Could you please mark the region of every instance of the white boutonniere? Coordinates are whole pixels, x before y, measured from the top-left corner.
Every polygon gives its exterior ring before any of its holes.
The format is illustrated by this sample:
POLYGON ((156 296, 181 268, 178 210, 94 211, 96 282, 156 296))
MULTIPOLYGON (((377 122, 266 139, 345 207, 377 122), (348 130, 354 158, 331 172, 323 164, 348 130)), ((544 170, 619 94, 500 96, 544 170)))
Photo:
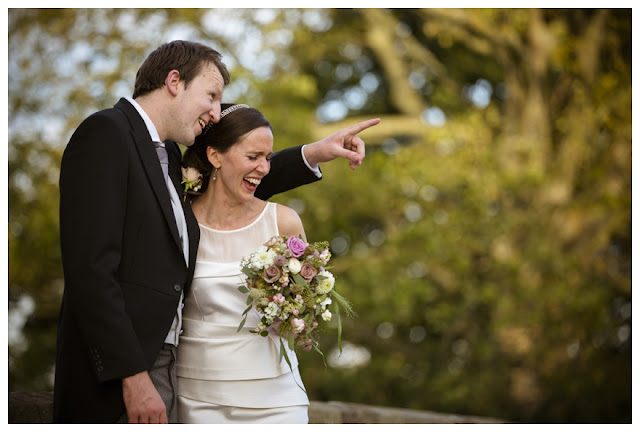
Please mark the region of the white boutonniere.
POLYGON ((184 201, 186 201, 186 197, 190 190, 194 192, 198 192, 202 185, 202 180, 203 176, 196 168, 190 167, 182 167, 182 184, 184 184, 184 201))

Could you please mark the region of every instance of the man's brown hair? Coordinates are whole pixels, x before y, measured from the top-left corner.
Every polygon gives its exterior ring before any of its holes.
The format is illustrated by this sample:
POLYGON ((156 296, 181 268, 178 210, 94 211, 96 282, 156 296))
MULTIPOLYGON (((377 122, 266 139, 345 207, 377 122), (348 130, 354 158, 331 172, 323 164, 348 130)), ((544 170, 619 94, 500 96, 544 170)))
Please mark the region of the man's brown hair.
POLYGON ((165 79, 170 71, 176 69, 180 74, 180 78, 187 88, 190 83, 207 64, 214 65, 220 72, 226 86, 230 80, 230 74, 221 59, 221 54, 208 46, 195 42, 176 40, 162 45, 152 52, 143 63, 137 72, 136 77, 133 98, 145 95, 165 85, 165 79))

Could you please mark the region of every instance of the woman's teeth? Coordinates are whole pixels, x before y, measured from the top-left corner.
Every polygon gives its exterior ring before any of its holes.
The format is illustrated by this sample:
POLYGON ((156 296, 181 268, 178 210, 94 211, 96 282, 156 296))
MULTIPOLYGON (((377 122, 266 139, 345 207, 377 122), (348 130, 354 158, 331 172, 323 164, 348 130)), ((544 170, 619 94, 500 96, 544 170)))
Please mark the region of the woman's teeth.
POLYGON ((256 185, 256 186, 260 184, 261 180, 252 178, 244 178, 244 180, 252 184, 256 185))

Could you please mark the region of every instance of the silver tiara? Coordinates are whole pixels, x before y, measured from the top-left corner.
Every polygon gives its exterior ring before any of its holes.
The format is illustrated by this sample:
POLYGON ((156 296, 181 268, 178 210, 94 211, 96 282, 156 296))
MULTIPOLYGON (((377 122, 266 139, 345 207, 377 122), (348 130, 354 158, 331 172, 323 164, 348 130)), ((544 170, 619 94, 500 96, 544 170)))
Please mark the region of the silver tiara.
POLYGON ((247 105, 243 104, 236 104, 222 111, 221 114, 220 119, 221 119, 230 113, 238 109, 243 108, 251 108, 247 105))

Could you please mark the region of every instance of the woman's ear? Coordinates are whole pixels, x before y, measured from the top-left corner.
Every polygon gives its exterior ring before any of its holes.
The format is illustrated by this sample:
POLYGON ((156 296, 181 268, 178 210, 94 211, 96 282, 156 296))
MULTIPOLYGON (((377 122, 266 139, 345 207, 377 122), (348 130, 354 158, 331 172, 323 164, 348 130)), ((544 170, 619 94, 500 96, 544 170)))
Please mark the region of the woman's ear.
POLYGON ((172 69, 167 75, 165 79, 165 84, 169 92, 174 96, 176 96, 178 91, 178 87, 180 82, 180 74, 178 70, 172 69))
POLYGON ((221 156, 220 152, 213 147, 209 146, 206 151, 207 153, 207 157, 208 161, 212 164, 214 168, 219 169, 221 166, 221 156))

